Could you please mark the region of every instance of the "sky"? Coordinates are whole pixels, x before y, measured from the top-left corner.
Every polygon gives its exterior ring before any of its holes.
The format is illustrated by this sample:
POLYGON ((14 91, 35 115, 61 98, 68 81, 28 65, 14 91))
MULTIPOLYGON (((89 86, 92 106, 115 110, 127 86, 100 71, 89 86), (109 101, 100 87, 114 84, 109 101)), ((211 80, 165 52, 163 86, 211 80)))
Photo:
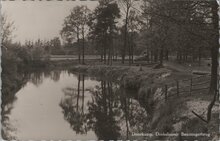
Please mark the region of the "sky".
POLYGON ((65 17, 69 15, 71 9, 76 6, 79 5, 86 5, 92 10, 98 5, 98 1, 89 1, 91 0, 83 1, 78 0, 72 1, 66 1, 68 0, 60 1, 55 0, 49 1, 41 1, 37 0, 33 1, 27 0, 28 1, 17 0, 15 1, 1 1, 2 10, 3 11, 1 12, 6 14, 9 20, 14 22, 15 30, 13 33, 14 35, 13 41, 16 42, 25 43, 25 40, 30 40, 34 41, 38 39, 47 40, 49 40, 55 37, 60 37, 60 30, 62 29, 62 25, 65 17))

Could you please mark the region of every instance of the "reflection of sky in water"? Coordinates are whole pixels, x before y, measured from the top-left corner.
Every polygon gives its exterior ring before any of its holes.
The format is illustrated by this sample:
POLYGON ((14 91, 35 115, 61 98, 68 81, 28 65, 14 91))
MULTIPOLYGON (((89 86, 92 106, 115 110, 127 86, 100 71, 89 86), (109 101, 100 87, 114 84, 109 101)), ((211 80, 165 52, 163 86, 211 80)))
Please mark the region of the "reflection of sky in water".
MULTIPOLYGON (((59 81, 55 82, 49 78, 44 78, 43 83, 37 86, 30 82, 27 83, 25 87, 20 90, 16 95, 18 99, 14 105, 14 109, 11 112, 10 121, 14 121, 13 126, 17 127, 16 135, 18 139, 26 140, 30 139, 34 140, 41 139, 45 139, 47 140, 52 139, 56 139, 56 140, 60 139, 64 140, 65 139, 96 139, 95 133, 91 132, 87 132, 87 135, 76 135, 74 131, 70 127, 69 123, 64 120, 62 110, 59 105, 60 101, 64 96, 63 89, 67 87, 73 87, 77 88, 78 80, 74 75, 70 74, 70 75, 65 72, 62 72, 59 81)), ((99 82, 90 80, 85 80, 85 89, 93 87, 99 82)))
POLYGON ((17 100, 14 103, 14 107, 11 112, 9 124, 17 130, 9 131, 11 136, 15 136, 16 139, 25 140, 30 140, 28 139, 37 140, 41 139, 48 140, 69 140, 67 139, 76 140, 78 139, 83 140, 89 140, 93 139, 96 140, 100 138, 105 139, 115 139, 119 138, 124 139, 128 135, 127 131, 131 133, 134 132, 143 132, 147 120, 146 111, 140 106, 138 101, 125 95, 126 93, 123 89, 119 89, 119 86, 107 81, 97 81, 85 76, 84 87, 84 103, 82 107, 83 99, 83 95, 82 91, 83 87, 83 75, 80 75, 80 94, 78 95, 79 74, 71 74, 65 71, 57 72, 36 73, 30 74, 30 80, 21 90, 16 93, 17 100), (80 134, 80 133, 85 133, 87 134, 80 134))

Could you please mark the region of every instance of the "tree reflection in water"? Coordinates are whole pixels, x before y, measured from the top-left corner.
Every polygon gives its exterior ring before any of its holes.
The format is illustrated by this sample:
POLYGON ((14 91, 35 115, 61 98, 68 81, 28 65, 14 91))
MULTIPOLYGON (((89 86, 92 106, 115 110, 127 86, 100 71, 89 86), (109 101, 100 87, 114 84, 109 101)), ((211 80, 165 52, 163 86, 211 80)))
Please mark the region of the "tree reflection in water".
POLYGON ((85 134, 87 131, 86 120, 86 116, 84 113, 84 75, 79 75, 78 78, 78 87, 76 88, 66 88, 62 91, 65 93, 65 99, 62 99, 60 103, 61 108, 62 107, 65 120, 67 120, 70 124, 71 128, 78 134, 85 134), (80 85, 82 82, 82 90, 80 86, 80 85), (79 104, 80 102, 79 102, 81 99, 81 107, 79 104))
POLYGON ((29 80, 36 86, 38 86, 42 84, 44 79, 47 78, 49 78, 56 82, 59 81, 61 72, 63 70, 53 70, 55 71, 47 70, 43 70, 45 71, 39 70, 38 70, 34 71, 35 72, 29 74, 29 80))
MULTIPOLYGON (((2 95, 2 99, 1 110, 2 108, 1 115, 1 126, 2 124, 1 132, 2 138, 6 140, 12 140, 16 138, 11 134, 11 133, 16 131, 16 127, 15 129, 11 124, 9 120, 9 116, 11 113, 11 111, 14 107, 14 103, 17 99, 16 94, 21 88, 25 86, 28 81, 32 82, 35 86, 38 86, 43 83, 43 79, 45 78, 49 78, 53 80, 54 81, 58 81, 60 78, 61 70, 49 71, 51 70, 36 70, 31 72, 27 71, 18 71, 15 66, 15 68, 8 69, 10 68, 4 68, 2 74, 2 91, 1 89, 2 95)), ((14 66, 9 66, 12 67, 14 66)))
POLYGON ((88 93, 85 93, 85 76, 82 74, 78 74, 78 83, 77 88, 67 88, 63 90, 65 94, 65 98, 61 99, 60 106, 62 107, 65 120, 67 120, 74 131, 78 134, 86 134, 90 130, 94 131, 98 139, 105 140, 127 139, 131 139, 131 133, 134 132, 139 133, 143 132, 147 130, 147 113, 144 108, 141 107, 138 101, 128 95, 124 88, 120 87, 116 84, 111 82, 102 80, 99 85, 94 88, 89 90, 90 95, 89 100, 85 102, 84 100, 88 93), (87 110, 85 110, 85 105, 87 110))
POLYGON ((2 100, 1 107, 1 126, 2 124, 1 132, 2 138, 6 140, 11 140, 16 138, 14 136, 10 134, 11 132, 16 131, 16 128, 12 127, 11 123, 9 121, 9 116, 11 112, 11 111, 14 107, 13 108, 13 103, 17 100, 16 93, 18 91, 26 84, 28 80, 28 76, 27 74, 23 72, 19 72, 16 67, 12 65, 13 66, 10 66, 9 64, 9 68, 7 68, 3 68, 2 75, 2 85, 1 94, 2 92, 1 99, 2 100), (13 67, 15 68, 10 68, 10 67, 13 67))
POLYGON ((120 108, 120 104, 118 100, 118 96, 113 93, 112 84, 111 82, 101 81, 101 87, 96 87, 98 88, 97 90, 92 92, 93 96, 92 97, 92 102, 88 102, 89 110, 88 116, 89 122, 88 124, 90 129, 94 130, 99 139, 105 140, 109 140, 110 139, 115 140, 119 138, 120 136, 120 130, 119 120, 117 120, 117 117, 120 117, 121 113, 120 108))

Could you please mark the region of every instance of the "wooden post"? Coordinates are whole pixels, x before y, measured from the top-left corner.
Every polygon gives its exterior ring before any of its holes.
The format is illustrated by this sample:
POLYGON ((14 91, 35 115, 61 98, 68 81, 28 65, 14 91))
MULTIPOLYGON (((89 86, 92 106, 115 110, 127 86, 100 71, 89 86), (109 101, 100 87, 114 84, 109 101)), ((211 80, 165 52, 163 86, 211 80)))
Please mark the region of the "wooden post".
POLYGON ((179 83, 177 79, 176 83, 177 91, 177 96, 179 96, 179 83))
POLYGON ((190 91, 189 89, 190 96, 192 91, 192 86, 193 80, 191 77, 190 82, 190 91))
POLYGON ((165 85, 165 100, 166 102, 168 97, 167 96, 167 85, 165 85))

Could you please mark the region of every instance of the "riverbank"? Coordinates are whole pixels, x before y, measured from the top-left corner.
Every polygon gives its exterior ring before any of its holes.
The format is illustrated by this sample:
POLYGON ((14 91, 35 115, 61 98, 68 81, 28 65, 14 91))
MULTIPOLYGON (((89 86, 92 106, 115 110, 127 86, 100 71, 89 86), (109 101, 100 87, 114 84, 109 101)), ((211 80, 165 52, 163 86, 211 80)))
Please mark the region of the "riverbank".
MULTIPOLYGON (((101 64, 100 62, 85 62, 91 65, 78 65, 78 61, 67 60, 63 61, 53 61, 47 62, 41 67, 35 65, 34 67, 29 66, 28 71, 39 69, 47 70, 57 70, 63 69, 68 70, 75 73, 84 73, 97 78, 101 76, 110 81, 117 82, 120 86, 125 88, 129 91, 135 91, 133 94, 134 99, 138 100, 141 106, 146 109, 148 116, 146 116, 148 122, 147 129, 142 131, 144 133, 154 133, 158 132, 163 133, 178 133, 182 132, 187 133, 212 133, 208 139, 212 139, 218 135, 218 127, 219 123, 218 118, 218 108, 219 104, 218 102, 214 105, 212 117, 211 122, 207 124, 194 115, 191 111, 194 111, 206 119, 207 108, 213 96, 212 95, 208 95, 207 91, 201 91, 198 93, 192 93, 190 96, 187 92, 182 95, 169 98, 166 102, 164 99, 164 94, 163 92, 165 83, 166 84, 176 83, 176 80, 188 79, 194 76, 192 74, 186 66, 180 65, 177 68, 175 64, 165 64, 164 67, 156 69, 152 68, 155 66, 150 67, 142 66, 142 67, 133 65, 133 66, 120 65, 120 63, 118 62, 111 66, 101 64)), ((20 77, 15 76, 15 74, 21 74, 18 69, 18 73, 13 72, 17 69, 8 69, 7 74, 4 78, 5 78, 4 83, 16 85, 20 81, 20 77), (15 78, 19 78, 19 81, 14 81, 15 78), (9 75, 12 79, 7 79, 9 75)), ((154 135, 150 140, 162 139, 166 139, 173 140, 179 137, 171 136, 158 136, 154 135)), ((189 137, 183 137, 183 139, 192 140, 200 140, 204 137, 197 137, 191 136, 189 137)), ((145 138, 148 139, 148 137, 139 136, 135 136, 128 139, 141 139, 145 138)), ((186 83, 180 83, 180 87, 186 83)), ((21 69, 26 71, 25 66, 21 69)), ((11 99, 15 99, 13 96, 11 99)), ((137 135, 138 133, 141 131, 137 131, 137 135)))
MULTIPOLYGON (((146 109, 149 113, 150 116, 149 121, 149 132, 156 133, 154 132, 178 133, 182 132, 189 133, 212 133, 209 138, 205 136, 205 140, 215 138, 219 134, 215 131, 218 131, 218 111, 219 101, 214 106, 212 112, 212 118, 211 122, 207 124, 193 114, 192 115, 192 111, 196 111, 198 113, 202 115, 205 119, 206 117, 207 108, 213 97, 212 95, 209 95, 207 91, 201 91, 198 93, 187 95, 188 94, 178 97, 174 97, 165 102, 162 95, 163 95, 162 90, 165 84, 169 84, 176 81, 193 77, 192 73, 181 71, 176 71, 175 69, 168 67, 163 67, 159 69, 154 69, 151 67, 127 66, 120 66, 116 65, 112 66, 102 65, 77 65, 70 68, 70 71, 75 72, 81 72, 96 76, 100 75, 105 77, 109 80, 116 81, 122 86, 129 90, 133 90, 137 91, 137 95, 135 96, 146 109)), ((180 139, 180 136, 153 136, 151 140, 160 139, 180 139)), ((200 136, 196 137, 192 135, 193 136, 181 137, 183 139, 203 139, 204 137, 200 136)))

